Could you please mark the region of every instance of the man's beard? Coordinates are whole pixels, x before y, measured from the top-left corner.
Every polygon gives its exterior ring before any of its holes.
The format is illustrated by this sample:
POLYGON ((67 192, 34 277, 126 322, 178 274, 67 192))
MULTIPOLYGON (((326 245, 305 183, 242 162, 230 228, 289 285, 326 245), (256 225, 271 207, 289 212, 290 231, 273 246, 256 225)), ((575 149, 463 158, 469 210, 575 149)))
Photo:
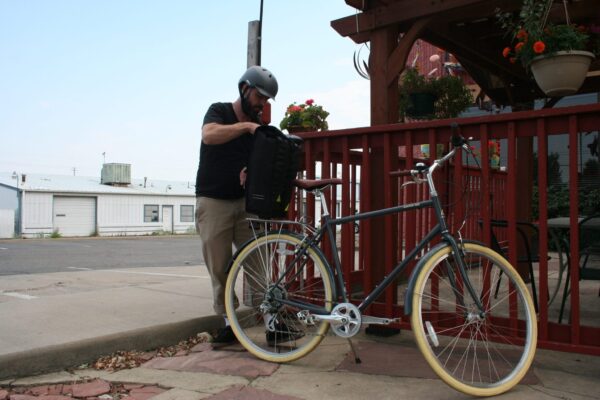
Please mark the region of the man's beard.
MULTIPOLYGON (((245 93, 240 90, 240 94, 242 109, 245 114, 254 122, 259 124, 263 123, 261 121, 262 111, 262 107, 258 106, 254 107, 253 108, 245 93)), ((250 92, 247 89, 246 93, 250 92)))

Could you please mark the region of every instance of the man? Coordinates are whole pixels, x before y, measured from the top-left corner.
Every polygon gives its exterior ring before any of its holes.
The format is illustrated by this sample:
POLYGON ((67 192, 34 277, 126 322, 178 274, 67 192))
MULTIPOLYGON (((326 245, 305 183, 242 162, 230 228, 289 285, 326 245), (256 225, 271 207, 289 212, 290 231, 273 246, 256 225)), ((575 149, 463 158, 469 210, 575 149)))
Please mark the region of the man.
POLYGON ((225 328, 220 331, 213 341, 219 343, 230 343, 236 340, 227 320, 224 304, 224 294, 227 277, 226 270, 232 255, 232 243, 237 248, 252 237, 252 231, 246 218, 244 193, 245 171, 254 140, 253 134, 260 125, 262 109, 269 99, 274 99, 278 90, 278 84, 274 75, 266 69, 258 66, 253 66, 244 73, 238 82, 239 98, 232 103, 215 103, 210 106, 204 118, 202 130, 202 142, 200 150, 200 159, 196 182, 197 207, 196 212, 196 228, 200 235, 204 259, 211 277, 214 311, 225 318, 225 328))

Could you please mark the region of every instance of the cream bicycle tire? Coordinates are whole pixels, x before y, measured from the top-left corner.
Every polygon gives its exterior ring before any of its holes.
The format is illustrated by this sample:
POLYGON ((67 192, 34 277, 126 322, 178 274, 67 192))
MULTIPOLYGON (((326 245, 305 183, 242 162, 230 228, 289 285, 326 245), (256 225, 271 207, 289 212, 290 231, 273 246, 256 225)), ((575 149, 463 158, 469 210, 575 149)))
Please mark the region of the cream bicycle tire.
POLYGON ((533 361, 537 342, 537 324, 534 306, 526 285, 508 261, 490 248, 474 243, 464 243, 463 250, 469 278, 477 293, 481 293, 481 298, 486 310, 485 317, 478 313, 474 304, 466 304, 462 309, 456 300, 457 295, 470 300, 470 295, 463 291, 464 295, 454 290, 443 278, 453 275, 446 272, 451 264, 451 249, 449 245, 441 248, 427 258, 416 279, 415 288, 412 294, 412 309, 411 322, 416 341, 427 362, 441 379, 456 390, 475 396, 491 396, 503 393, 515 386, 525 375, 533 361), (507 324, 510 308, 524 318, 515 331, 507 324), (490 333, 501 339, 506 343, 489 342, 490 333), (505 286, 498 286, 502 291, 500 298, 495 285, 499 281, 505 286), (457 336, 448 338, 444 333, 457 332, 457 336), (448 299, 444 300, 441 293, 448 294, 448 299), (438 295, 432 294, 434 285, 438 295), (502 275, 504 280, 498 280, 498 275, 502 275), (496 365, 497 358, 502 362, 496 365))
MULTIPOLYGON (((303 357, 312 351, 323 339, 329 328, 329 323, 321 321, 310 326, 297 321, 297 312, 302 310, 279 304, 280 309, 274 316, 305 336, 279 345, 267 343, 264 323, 265 313, 258 309, 257 301, 264 305, 271 304, 277 307, 277 302, 265 302, 266 289, 280 269, 281 263, 288 262, 293 253, 305 245, 300 238, 288 233, 272 233, 258 237, 249 243, 238 252, 232 262, 225 289, 225 303, 227 315, 234 333, 243 347, 258 358, 268 361, 280 363, 293 361, 303 357), (247 309, 236 311, 236 299, 248 296, 243 286, 244 278, 249 282, 254 282, 255 287, 247 309)), ((288 298, 296 298, 306 302, 314 302, 330 311, 333 303, 333 288, 331 275, 322 255, 318 249, 308 248, 306 254, 308 264, 305 270, 291 282, 285 282, 292 289, 277 291, 288 298)))

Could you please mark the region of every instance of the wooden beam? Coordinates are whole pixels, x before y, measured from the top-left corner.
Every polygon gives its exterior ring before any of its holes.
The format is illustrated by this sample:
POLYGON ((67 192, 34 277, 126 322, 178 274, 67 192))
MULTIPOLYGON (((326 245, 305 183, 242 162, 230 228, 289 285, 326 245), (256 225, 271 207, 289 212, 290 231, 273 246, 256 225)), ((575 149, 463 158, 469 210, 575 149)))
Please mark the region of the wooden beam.
POLYGON ((421 34, 431 21, 431 18, 424 18, 416 21, 401 39, 389 58, 387 64, 386 76, 387 84, 390 85, 395 82, 400 74, 404 69, 408 56, 415 41, 419 38, 421 34))
POLYGON ((466 8, 481 3, 491 3, 491 0, 432 0, 428 1, 400 0, 388 6, 383 6, 376 8, 369 9, 356 15, 345 17, 331 22, 332 27, 342 36, 346 37, 361 32, 370 31, 391 25, 431 16, 459 8, 466 8))
POLYGON ((390 57, 397 45, 398 30, 391 28, 376 30, 372 33, 370 54, 371 110, 371 125, 385 124, 398 122, 398 89, 396 83, 391 84, 386 80, 390 57))
POLYGON ((490 49, 484 42, 476 46, 477 39, 456 31, 449 31, 439 27, 439 25, 431 29, 428 29, 427 34, 422 37, 426 41, 455 55, 469 60, 482 68, 492 71, 498 75, 503 75, 520 80, 526 78, 525 71, 520 65, 511 64, 501 56, 502 47, 494 48, 490 49))
POLYGON ((369 0, 345 0, 345 1, 347 5, 359 10, 363 10, 367 8, 368 6, 369 0))

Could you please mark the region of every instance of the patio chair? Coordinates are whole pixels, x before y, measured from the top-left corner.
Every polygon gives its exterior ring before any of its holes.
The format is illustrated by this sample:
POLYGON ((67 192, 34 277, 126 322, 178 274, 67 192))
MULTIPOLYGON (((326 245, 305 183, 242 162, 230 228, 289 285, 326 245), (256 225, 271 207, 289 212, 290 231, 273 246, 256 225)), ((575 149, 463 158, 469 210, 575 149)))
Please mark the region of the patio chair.
MULTIPOLYGON (((600 280, 600 269, 588 265, 588 262, 600 256, 600 214, 596 214, 585 218, 580 221, 578 225, 579 233, 579 257, 579 280, 600 280)), ((558 322, 561 324, 567 297, 569 293, 570 273, 570 267, 567 271, 567 277, 562 299, 558 322)), ((600 297, 600 289, 599 294, 600 297)))
MULTIPOLYGON (((527 222, 517 221, 516 225, 518 236, 523 245, 524 253, 519 255, 517 259, 517 263, 525 263, 528 265, 530 282, 532 289, 532 296, 536 312, 538 311, 538 307, 537 294, 533 264, 540 261, 540 257, 538 249, 539 239, 539 230, 534 224, 527 222)), ((491 248, 508 259, 508 240, 499 241, 494 232, 495 228, 508 228, 508 220, 490 220, 491 231, 490 235, 491 239, 491 248)), ((496 292, 500 285, 500 278, 497 283, 496 292)), ((478 221, 482 226, 482 220, 478 221)))

